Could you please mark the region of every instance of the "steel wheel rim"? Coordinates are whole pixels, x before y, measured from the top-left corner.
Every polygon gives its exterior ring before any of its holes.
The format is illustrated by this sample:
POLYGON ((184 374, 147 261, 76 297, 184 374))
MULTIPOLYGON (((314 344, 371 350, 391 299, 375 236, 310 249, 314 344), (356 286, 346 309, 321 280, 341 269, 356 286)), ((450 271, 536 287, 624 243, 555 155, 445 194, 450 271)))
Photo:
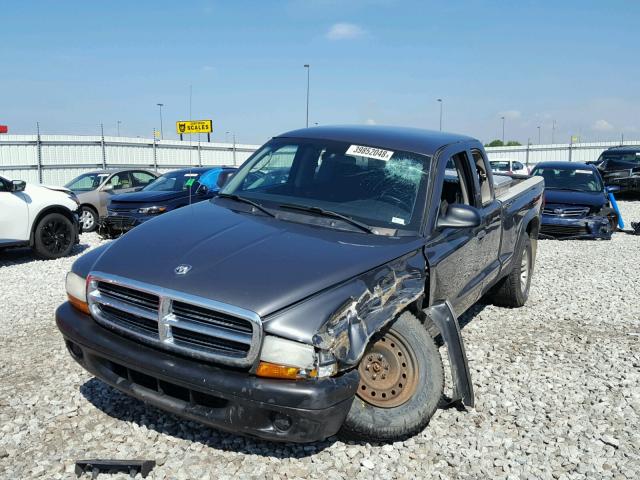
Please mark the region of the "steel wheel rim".
POLYGON ((359 365, 360 381, 357 392, 358 396, 367 403, 377 407, 386 408, 391 408, 399 406, 407 402, 413 395, 417 387, 419 375, 418 364, 412 349, 408 346, 408 342, 397 333, 388 332, 368 348, 359 365))
POLYGON ((50 253, 55 254, 61 253, 67 249, 71 242, 71 232, 69 226, 63 222, 53 220, 46 223, 43 227, 41 233, 41 240, 43 245, 50 253))
POLYGON ((83 226, 83 229, 89 229, 93 227, 94 223, 94 217, 92 213, 88 210, 87 209, 83 209, 82 214, 81 212, 80 220, 83 226))
POLYGON ((526 248, 523 253, 521 262, 520 271, 520 278, 521 284, 523 291, 527 289, 526 288, 529 276, 529 256, 528 251, 526 248))

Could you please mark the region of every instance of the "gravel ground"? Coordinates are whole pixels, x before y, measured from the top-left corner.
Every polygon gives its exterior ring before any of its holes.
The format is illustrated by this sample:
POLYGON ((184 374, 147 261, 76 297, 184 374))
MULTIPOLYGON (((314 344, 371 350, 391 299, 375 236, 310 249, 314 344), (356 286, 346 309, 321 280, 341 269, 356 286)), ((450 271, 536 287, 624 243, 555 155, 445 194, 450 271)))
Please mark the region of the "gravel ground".
MULTIPOLYGON (((640 238, 618 232, 611 241, 541 241, 530 301, 519 311, 479 305, 461 319, 478 406, 471 411, 440 410, 425 431, 408 441, 385 445, 345 443, 335 438, 305 446, 269 444, 216 431, 169 415, 126 397, 88 375, 68 355, 52 319, 54 308, 64 300, 64 276, 76 256, 101 243, 95 234, 84 234, 73 257, 52 261, 36 261, 26 249, 0 253, 0 329, 0 478, 72 478, 75 458, 144 458, 158 461, 151 478, 418 478, 640 478, 640 305, 638 301, 640 238)), ((626 220, 640 220, 640 202, 620 202, 626 220)), ((128 477, 100 475, 104 479, 128 477)))

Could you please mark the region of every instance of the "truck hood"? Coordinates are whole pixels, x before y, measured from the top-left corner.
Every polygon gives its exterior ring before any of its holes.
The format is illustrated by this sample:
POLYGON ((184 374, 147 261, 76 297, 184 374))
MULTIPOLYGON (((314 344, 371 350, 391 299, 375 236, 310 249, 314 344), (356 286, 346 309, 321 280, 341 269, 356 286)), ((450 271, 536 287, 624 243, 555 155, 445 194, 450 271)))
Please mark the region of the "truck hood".
POLYGON ((544 193, 545 203, 547 204, 570 205, 576 205, 594 207, 602 207, 607 201, 607 196, 602 192, 579 192, 563 190, 553 190, 545 189, 544 193))
POLYGON ((413 237, 389 237, 338 230, 280 220, 274 218, 235 211, 210 202, 201 202, 168 213, 136 228, 111 244, 96 261, 91 269, 212 299, 251 310, 263 317, 399 257, 420 247, 420 239, 413 237), (177 275, 174 270, 183 263, 193 268, 185 275, 177 275))
POLYGON ((111 204, 118 203, 118 204, 125 203, 146 203, 150 202, 154 203, 159 202, 167 202, 182 197, 188 197, 188 192, 178 191, 180 192, 170 191, 141 191, 137 192, 114 195, 111 198, 111 204))

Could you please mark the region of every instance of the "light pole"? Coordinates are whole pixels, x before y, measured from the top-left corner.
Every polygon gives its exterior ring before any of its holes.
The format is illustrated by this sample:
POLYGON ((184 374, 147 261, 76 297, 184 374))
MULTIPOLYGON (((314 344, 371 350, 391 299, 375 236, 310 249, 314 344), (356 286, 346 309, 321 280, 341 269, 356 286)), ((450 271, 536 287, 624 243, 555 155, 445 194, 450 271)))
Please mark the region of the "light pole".
POLYGON ((538 145, 542 144, 541 143, 541 126, 537 126, 538 132, 538 145))
POLYGON ((502 123, 502 141, 504 147, 505 145, 505 117, 503 116, 501 117, 502 123))
POLYGON ((162 107, 165 105, 161 103, 157 103, 158 108, 159 106, 160 125, 160 133, 161 141, 163 138, 163 126, 162 111, 162 107))
POLYGON ((307 80, 306 101, 306 127, 310 126, 309 125, 309 100, 310 78, 310 64, 304 64, 304 67, 307 71, 307 80))
POLYGON ((440 98, 438 98, 437 101, 440 105, 439 127, 439 130, 442 131, 442 127, 443 111, 443 100, 440 98))
POLYGON ((225 143, 228 143, 228 137, 230 133, 231 132, 227 131, 225 133, 225 143))
POLYGON ((555 135, 556 122, 557 121, 553 120, 552 126, 551 143, 553 144, 555 143, 554 139, 555 135))
POLYGON ((120 136, 120 124, 123 123, 119 120, 117 120, 117 136, 120 136))

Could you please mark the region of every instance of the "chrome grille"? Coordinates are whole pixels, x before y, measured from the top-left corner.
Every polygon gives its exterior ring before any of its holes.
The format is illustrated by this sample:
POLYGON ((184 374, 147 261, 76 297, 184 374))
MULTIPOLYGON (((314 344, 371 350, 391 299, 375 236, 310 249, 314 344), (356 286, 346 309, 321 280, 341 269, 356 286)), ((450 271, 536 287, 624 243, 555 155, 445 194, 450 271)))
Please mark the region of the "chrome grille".
POLYGON ((556 207, 552 205, 547 205, 543 210, 543 214, 545 215, 561 217, 570 218, 581 218, 586 216, 589 212, 589 207, 556 207))
POLYGON ((90 276, 87 295, 90 311, 97 322, 121 334, 149 344, 197 358, 238 366, 248 367, 255 361, 261 342, 262 334, 261 319, 254 312, 200 297, 94 271, 90 276))

